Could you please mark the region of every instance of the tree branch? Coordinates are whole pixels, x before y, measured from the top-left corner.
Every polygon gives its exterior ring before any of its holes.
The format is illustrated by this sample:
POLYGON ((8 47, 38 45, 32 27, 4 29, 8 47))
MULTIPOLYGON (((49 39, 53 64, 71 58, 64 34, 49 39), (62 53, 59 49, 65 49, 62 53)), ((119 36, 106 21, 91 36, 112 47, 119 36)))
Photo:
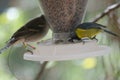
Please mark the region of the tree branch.
POLYGON ((46 62, 43 62, 42 66, 41 64, 41 69, 37 76, 35 80, 40 80, 43 75, 45 68, 48 62, 49 61, 44 61, 46 62))
POLYGON ((111 12, 119 8, 120 6, 120 2, 117 3, 112 5, 106 8, 103 13, 100 14, 96 16, 96 18, 92 20, 92 22, 96 22, 102 18, 107 15, 111 12))

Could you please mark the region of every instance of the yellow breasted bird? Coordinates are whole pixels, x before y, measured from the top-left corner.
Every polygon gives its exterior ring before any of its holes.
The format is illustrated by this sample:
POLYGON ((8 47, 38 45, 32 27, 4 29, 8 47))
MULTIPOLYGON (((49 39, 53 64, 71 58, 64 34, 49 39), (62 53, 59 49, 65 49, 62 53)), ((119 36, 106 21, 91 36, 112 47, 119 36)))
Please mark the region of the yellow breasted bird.
POLYGON ((1 53, 5 50, 11 46, 20 42, 22 42, 27 45, 30 46, 30 45, 26 43, 28 42, 34 42, 44 37, 47 33, 49 29, 49 26, 43 14, 42 16, 35 18, 27 22, 26 24, 16 31, 8 41, 5 47, 1 49, 0 48, 0 53, 1 53))
POLYGON ((81 40, 85 38, 92 39, 96 39, 96 35, 100 33, 101 32, 105 32, 114 36, 119 37, 118 35, 108 30, 107 30, 106 26, 96 23, 90 22, 86 22, 81 24, 80 24, 76 26, 71 34, 71 38, 68 40, 71 42, 73 42, 73 40, 80 40, 83 41, 81 40))

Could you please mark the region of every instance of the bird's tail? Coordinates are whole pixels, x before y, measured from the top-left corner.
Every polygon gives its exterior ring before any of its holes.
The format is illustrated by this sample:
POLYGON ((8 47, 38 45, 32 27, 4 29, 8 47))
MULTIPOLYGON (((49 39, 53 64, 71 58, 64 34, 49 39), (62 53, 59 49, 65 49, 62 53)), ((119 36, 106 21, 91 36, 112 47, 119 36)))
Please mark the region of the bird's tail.
POLYGON ((6 46, 0 49, 0 54, 11 46, 12 45, 8 43, 6 46))
POLYGON ((0 54, 7 49, 13 44, 17 41, 13 38, 11 38, 8 42, 7 40, 6 46, 0 49, 0 54))
POLYGON ((120 36, 108 30, 104 29, 104 33, 105 32, 114 36, 119 37, 120 37, 120 36))

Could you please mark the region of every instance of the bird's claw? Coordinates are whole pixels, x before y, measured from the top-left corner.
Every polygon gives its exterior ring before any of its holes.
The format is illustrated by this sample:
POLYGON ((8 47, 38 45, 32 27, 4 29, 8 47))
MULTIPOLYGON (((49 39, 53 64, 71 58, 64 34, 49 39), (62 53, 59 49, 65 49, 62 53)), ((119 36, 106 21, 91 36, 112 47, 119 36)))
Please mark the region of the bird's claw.
POLYGON ((73 39, 71 37, 69 40, 68 38, 68 42, 70 42, 74 43, 73 39))
POLYGON ((81 39, 80 42, 84 43, 83 44, 84 46, 85 42, 85 41, 81 39))
POLYGON ((92 40, 96 40, 98 43, 98 39, 95 37, 97 36, 94 37, 90 39, 92 40))
POLYGON ((98 39, 96 38, 93 39, 96 40, 98 43, 98 39))
POLYGON ((33 52, 31 50, 27 50, 27 52, 30 52, 33 56, 33 52))
POLYGON ((26 45, 33 49, 36 49, 36 47, 32 46, 29 44, 26 45))

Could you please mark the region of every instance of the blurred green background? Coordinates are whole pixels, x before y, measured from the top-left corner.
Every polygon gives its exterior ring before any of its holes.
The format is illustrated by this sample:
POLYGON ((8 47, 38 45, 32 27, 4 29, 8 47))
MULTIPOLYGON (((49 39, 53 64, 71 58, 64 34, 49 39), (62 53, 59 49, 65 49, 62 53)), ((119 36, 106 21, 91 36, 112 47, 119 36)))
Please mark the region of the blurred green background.
MULTIPOLYGON (((108 35, 101 34, 96 37, 99 39, 99 44, 107 45, 111 47, 112 48, 112 52, 110 54, 98 57, 94 57, 77 60, 64 61, 54 62, 49 62, 49 63, 42 78, 44 80, 120 80, 120 41, 108 35)), ((29 20, 32 18, 39 16, 41 14, 39 6, 37 1, 35 0, 0 0, 0 49, 4 46, 6 41, 10 38, 12 34, 29 20)), ((34 80, 34 79, 37 75, 37 74, 40 70, 40 63, 38 62, 27 61, 23 60, 23 54, 25 50, 20 47, 13 47, 3 52, 5 53, 0 55, 0 80, 18 80, 16 79, 23 80, 34 80), (18 50, 22 50, 19 53, 18 50)), ((88 0, 88 4, 86 13, 84 21, 91 21, 91 20, 96 17, 94 16, 101 12, 108 6, 119 1, 120 0, 88 0)), ((120 35, 119 27, 120 29, 120 9, 116 10, 117 11, 112 12, 112 14, 105 17, 98 22, 104 25, 108 25, 108 28, 114 32, 115 32, 120 35)), ((51 32, 49 32, 49 34, 45 37, 48 38, 51 36, 51 32)))

